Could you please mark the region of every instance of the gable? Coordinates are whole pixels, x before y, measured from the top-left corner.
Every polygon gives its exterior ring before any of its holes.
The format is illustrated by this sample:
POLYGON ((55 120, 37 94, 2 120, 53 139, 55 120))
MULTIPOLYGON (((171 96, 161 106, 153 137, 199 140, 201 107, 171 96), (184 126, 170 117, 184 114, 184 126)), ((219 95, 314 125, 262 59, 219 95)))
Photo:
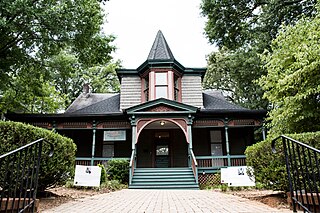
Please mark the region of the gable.
POLYGON ((199 109, 196 107, 174 101, 162 98, 160 98, 155 100, 140 104, 133 107, 129 108, 126 110, 127 114, 152 113, 195 113, 199 109))

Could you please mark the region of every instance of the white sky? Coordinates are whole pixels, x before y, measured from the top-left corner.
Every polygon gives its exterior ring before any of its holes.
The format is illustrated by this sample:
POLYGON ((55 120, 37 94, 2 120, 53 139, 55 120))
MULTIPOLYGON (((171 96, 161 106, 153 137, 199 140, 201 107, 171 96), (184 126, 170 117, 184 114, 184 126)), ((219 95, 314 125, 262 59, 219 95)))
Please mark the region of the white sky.
POLYGON ((161 30, 176 60, 186 67, 206 67, 206 55, 215 50, 215 46, 209 44, 204 35, 205 18, 201 16, 199 7, 202 0, 111 0, 106 2, 104 7, 107 14, 107 22, 104 26, 104 30, 106 34, 113 34, 117 37, 114 43, 118 49, 114 55, 114 59, 120 59, 124 68, 131 69, 137 68, 146 60, 158 30, 161 30))

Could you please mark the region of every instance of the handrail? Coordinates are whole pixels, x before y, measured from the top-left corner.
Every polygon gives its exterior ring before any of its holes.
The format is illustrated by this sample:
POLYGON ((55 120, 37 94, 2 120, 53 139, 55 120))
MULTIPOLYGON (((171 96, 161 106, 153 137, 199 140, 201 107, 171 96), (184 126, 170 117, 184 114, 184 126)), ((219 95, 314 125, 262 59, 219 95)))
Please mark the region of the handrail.
POLYGON ((2 155, 1 154, 0 159, 8 156, 15 153, 20 151, 37 143, 41 141, 47 142, 50 146, 50 151, 48 155, 50 157, 52 156, 54 151, 54 147, 52 143, 45 140, 43 139, 45 138, 41 138, 37 140, 25 145, 18 148, 2 155))
POLYGON ((303 143, 284 135, 282 135, 272 140, 272 150, 275 154, 276 150, 275 145, 278 139, 282 139, 283 151, 285 159, 286 169, 291 200, 293 211, 296 212, 297 208, 301 208, 305 212, 317 212, 318 207, 320 200, 320 189, 319 185, 320 169, 320 150, 303 143))
POLYGON ((132 167, 133 165, 135 152, 133 149, 132 152, 130 159, 129 167, 132 167))
POLYGON ((192 150, 190 150, 190 152, 193 162, 194 160, 195 166, 198 166, 195 155, 194 154, 192 150))
MULTIPOLYGON (((196 156, 197 161, 198 160, 207 159, 226 159, 229 157, 226 155, 222 156, 196 156)), ((244 155, 232 155, 228 156, 232 159, 235 158, 246 158, 246 156, 244 155)))
POLYGON ((129 186, 132 182, 133 177, 134 173, 134 171, 135 167, 134 169, 135 163, 135 149, 133 149, 132 152, 129 165, 129 186))
POLYGON ((4 170, 0 177, 0 211, 20 212, 24 212, 26 210, 29 212, 34 212, 35 210, 36 195, 38 186, 38 178, 40 169, 41 159, 43 148, 43 142, 50 144, 50 149, 48 155, 50 158, 53 155, 54 147, 52 143, 41 138, 7 153, 0 156, 0 164, 4 170))
POLYGON ((192 149, 190 149, 191 160, 191 164, 195 179, 197 184, 198 184, 198 168, 197 170, 198 165, 197 161, 192 149))
POLYGON ((320 153, 320 150, 317 149, 301 142, 296 140, 284 135, 281 135, 276 138, 272 140, 272 149, 273 153, 276 153, 275 144, 278 139, 283 138, 284 138, 291 141, 304 147, 312 150, 313 151, 320 153))

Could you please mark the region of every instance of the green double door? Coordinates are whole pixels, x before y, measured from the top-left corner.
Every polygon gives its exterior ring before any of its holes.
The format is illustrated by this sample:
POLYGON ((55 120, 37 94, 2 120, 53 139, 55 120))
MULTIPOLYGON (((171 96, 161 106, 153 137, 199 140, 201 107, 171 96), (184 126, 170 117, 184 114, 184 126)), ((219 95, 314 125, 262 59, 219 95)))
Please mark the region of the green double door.
POLYGON ((170 157, 170 149, 169 142, 167 141, 163 141, 159 142, 156 142, 155 151, 155 167, 160 168, 166 168, 170 167, 171 158, 170 157))

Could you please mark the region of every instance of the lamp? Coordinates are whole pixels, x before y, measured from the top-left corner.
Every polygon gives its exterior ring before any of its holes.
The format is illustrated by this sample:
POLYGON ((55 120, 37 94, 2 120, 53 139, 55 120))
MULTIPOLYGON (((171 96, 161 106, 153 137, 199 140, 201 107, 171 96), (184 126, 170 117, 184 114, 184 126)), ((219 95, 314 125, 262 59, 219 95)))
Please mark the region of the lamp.
POLYGON ((163 126, 165 125, 165 121, 160 121, 160 125, 163 126))

